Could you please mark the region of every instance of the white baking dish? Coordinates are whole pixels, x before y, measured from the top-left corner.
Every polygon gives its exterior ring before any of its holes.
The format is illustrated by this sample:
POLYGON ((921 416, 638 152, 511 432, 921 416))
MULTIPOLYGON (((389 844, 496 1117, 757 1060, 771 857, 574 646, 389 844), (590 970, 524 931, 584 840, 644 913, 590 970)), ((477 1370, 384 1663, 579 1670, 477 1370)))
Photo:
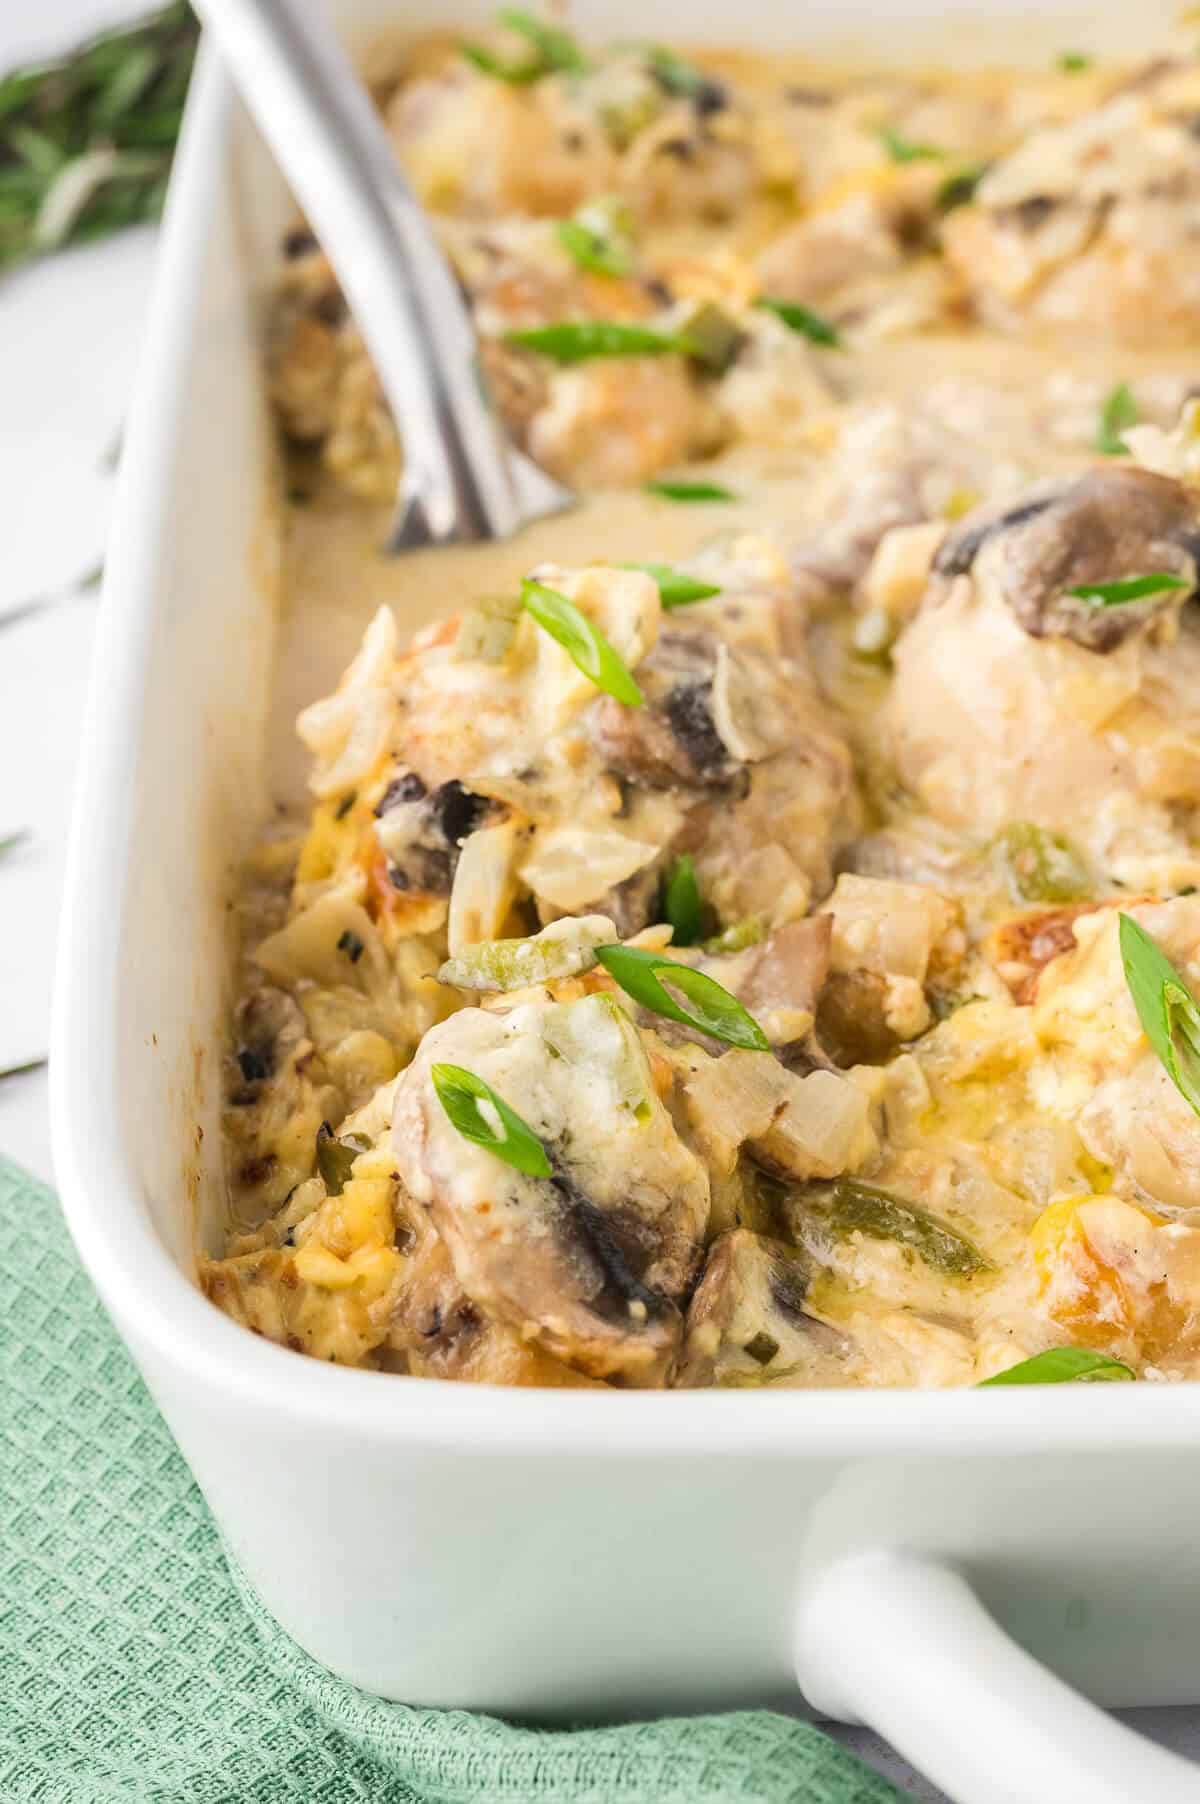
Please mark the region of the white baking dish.
MULTIPOLYGON (((608 1394, 495 1390, 325 1368, 248 1335, 206 1302, 192 1284, 194 1232, 215 1245, 219 1204, 219 1064, 230 865, 257 826, 274 615, 273 469, 257 359, 255 317, 288 201, 212 58, 202 60, 177 171, 140 391, 130 424, 89 708, 57 994, 53 1087, 58 1174, 68 1218, 83 1258, 192 1466, 237 1559, 283 1626, 319 1659, 361 1686, 395 1698, 542 1716, 635 1713, 780 1699, 798 1679, 812 1709, 870 1722, 969 1804, 1112 1804, 1200 1797, 1200 1775, 1111 1724, 1008 1639, 1102 1704, 1200 1702, 1200 1392, 1194 1386, 1099 1386, 959 1393, 608 1394)), ((846 0, 822 10, 705 3, 656 10, 658 36, 876 46, 886 27, 921 55, 953 19, 950 54, 1119 40, 1127 9, 1064 6, 1050 27, 1037 9, 950 0, 846 0)), ((446 22, 440 5, 359 0, 338 7, 348 31, 391 18, 446 22)), ((624 1, 579 8, 583 29, 634 31, 640 8, 624 1)), ((1145 0, 1136 23, 1170 19, 1175 0, 1145 0)))

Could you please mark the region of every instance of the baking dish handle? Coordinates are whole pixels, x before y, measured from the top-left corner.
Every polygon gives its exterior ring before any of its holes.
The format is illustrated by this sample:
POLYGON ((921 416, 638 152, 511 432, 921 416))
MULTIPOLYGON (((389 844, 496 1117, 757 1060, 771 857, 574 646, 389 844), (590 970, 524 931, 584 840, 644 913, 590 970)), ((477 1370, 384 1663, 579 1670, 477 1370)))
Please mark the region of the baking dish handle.
POLYGON ((836 1719, 867 1724, 885 1738, 959 1804, 1136 1804, 1200 1804, 1200 1769, 1147 1741, 1077 1693, 1016 1644, 989 1614, 961 1572, 924 1555, 877 1549, 847 1556, 825 1570, 806 1591, 797 1627, 796 1672, 810 1705, 836 1719))

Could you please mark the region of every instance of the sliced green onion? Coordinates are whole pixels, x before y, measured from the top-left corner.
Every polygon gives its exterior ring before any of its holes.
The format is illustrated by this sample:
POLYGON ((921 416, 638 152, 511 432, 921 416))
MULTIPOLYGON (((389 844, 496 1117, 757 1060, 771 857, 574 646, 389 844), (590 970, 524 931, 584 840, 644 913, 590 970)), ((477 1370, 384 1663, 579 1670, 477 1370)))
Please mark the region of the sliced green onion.
POLYGON ((761 942, 765 936, 765 927, 761 918, 757 915, 746 917, 724 929, 721 933, 704 942, 704 951, 711 955, 725 955, 739 952, 761 942))
POLYGON ((1093 891, 1092 879, 1080 855, 1065 837, 1027 821, 1012 822, 999 832, 992 843, 1002 857, 1014 900, 1029 903, 1066 903, 1087 898, 1093 891))
POLYGON ((643 485, 647 492, 668 500, 681 503, 694 503, 715 502, 730 503, 739 499, 732 491, 718 484, 695 481, 676 481, 665 479, 654 479, 643 485))
POLYGON ((970 204, 974 199, 979 184, 987 170, 988 164, 981 162, 974 162, 966 165, 948 175, 939 187, 935 202, 941 211, 947 212, 959 206, 970 204))
POLYGON ((1138 407, 1128 383, 1121 383, 1112 390, 1103 403, 1094 447, 1105 456, 1121 456, 1130 455, 1123 437, 1123 433, 1138 422, 1138 407))
POLYGON ((1181 974, 1139 922, 1122 912, 1119 917, 1119 942, 1126 982, 1146 1038, 1176 1087, 1194 1111, 1200 1116, 1200 1010, 1181 974))
POLYGON ((1060 52, 1056 59, 1056 66, 1059 71, 1066 73, 1079 73, 1089 69, 1094 65, 1094 60, 1090 55, 1077 51, 1068 51, 1060 52))
POLYGON ((559 643, 581 672, 601 690, 628 706, 643 706, 644 697, 631 672, 607 639, 569 598, 531 579, 522 581, 523 605, 540 627, 559 643))
POLYGON ((544 1178, 552 1176, 551 1162, 542 1142, 516 1112, 482 1079, 465 1068, 447 1063, 434 1063, 431 1067, 431 1077, 436 1094, 452 1126, 466 1139, 482 1146, 513 1168, 529 1176, 544 1178))
POLYGON ((915 1251, 931 1268, 950 1276, 970 1277, 993 1268, 984 1254, 967 1238, 937 1216, 911 1202, 882 1189, 847 1178, 838 1179, 832 1188, 830 1208, 833 1225, 842 1232, 860 1232, 872 1238, 892 1240, 915 1251))
POLYGON ((1070 596, 1091 602, 1098 608, 1120 606, 1164 592, 1191 588, 1187 580, 1171 572, 1160 571, 1107 583, 1095 583, 1078 585, 1067 592, 1070 596))
POLYGON ((555 228, 559 243, 580 269, 618 277, 628 275, 635 266, 635 251, 632 242, 613 225, 606 223, 597 206, 589 206, 570 218, 558 221, 555 228))
POLYGON ((663 46, 651 45, 646 47, 647 64, 651 74, 664 91, 676 97, 694 100, 715 86, 711 78, 689 61, 663 46))
POLYGON ((515 347, 536 352, 561 364, 568 365, 596 358, 669 354, 692 355, 692 344, 683 334, 663 332, 640 324, 626 322, 591 320, 558 322, 541 327, 510 331, 505 334, 505 342, 515 347))
POLYGON ((720 586, 703 581, 669 565, 658 563, 622 563, 619 568, 641 571, 651 577, 658 586, 662 608, 671 609, 713 597, 721 593, 720 586))
POLYGON ((653 951, 617 944, 597 949, 597 960, 628 995, 651 1012, 699 1030, 730 1045, 753 1050, 770 1051, 770 1043, 759 1025, 738 1000, 708 975, 653 951), (695 1014, 678 1003, 665 986, 660 974, 694 1005, 695 1014))
POLYGON ((1048 1384, 1079 1381, 1126 1381, 1135 1379, 1135 1374, 1129 1366, 1106 1355, 1082 1348, 1062 1347, 1048 1350, 1027 1359, 981 1382, 977 1388, 1013 1384, 1048 1384))
POLYGON ((335 1137, 328 1123, 323 1122, 317 1131, 315 1148, 318 1171, 330 1196, 341 1195, 350 1177, 354 1163, 360 1154, 370 1150, 370 1142, 362 1136, 348 1136, 345 1140, 335 1137))
POLYGON ((688 946, 700 941, 703 923, 703 907, 691 854, 685 854, 678 859, 668 877, 663 894, 663 917, 673 928, 673 945, 688 946))
POLYGON ((19 829, 0 838, 0 857, 27 841, 30 836, 28 829, 19 829))
POLYGON ((526 62, 508 63, 484 47, 469 44, 461 47, 462 57, 486 74, 514 85, 531 83, 550 73, 561 72, 584 73, 588 66, 574 38, 567 32, 518 10, 506 9, 497 13, 498 22, 508 30, 526 39, 534 53, 526 62))
POLYGON ((924 160, 941 160, 946 153, 939 147, 910 140, 894 128, 885 126, 879 130, 878 136, 891 161, 901 164, 924 160))
POLYGON ((773 313, 791 330, 806 337, 813 343, 835 349, 845 348, 837 328, 825 316, 801 303, 779 300, 760 295, 753 304, 759 309, 773 313))

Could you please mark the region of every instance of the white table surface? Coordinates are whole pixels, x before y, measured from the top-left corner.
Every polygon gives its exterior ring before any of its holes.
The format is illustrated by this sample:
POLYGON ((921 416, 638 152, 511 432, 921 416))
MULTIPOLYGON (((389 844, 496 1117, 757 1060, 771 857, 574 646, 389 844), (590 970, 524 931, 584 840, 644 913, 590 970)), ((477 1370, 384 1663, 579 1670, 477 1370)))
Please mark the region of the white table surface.
MULTIPOLYGON (((0 556, 0 835, 28 828, 30 839, 3 859, 0 883, 0 1068, 44 1056, 65 840, 96 606, 95 590, 7 624, 3 616, 35 596, 67 590, 101 559, 113 487, 112 462, 134 373, 155 253, 155 233, 139 229, 110 244, 65 255, 0 282, 0 481, 3 550, 0 556)), ((26 57, 52 52, 142 6, 127 0, 42 0, 36 9, 0 4, 0 73, 26 57)), ((53 1179, 44 1072, 0 1082, 0 1150, 47 1180, 53 1179)), ((1200 1759, 1200 1709, 1131 1712, 1131 1721, 1166 1744, 1200 1759)), ((893 1753, 865 1731, 841 1729, 838 1737, 928 1804, 942 1797, 893 1753)))

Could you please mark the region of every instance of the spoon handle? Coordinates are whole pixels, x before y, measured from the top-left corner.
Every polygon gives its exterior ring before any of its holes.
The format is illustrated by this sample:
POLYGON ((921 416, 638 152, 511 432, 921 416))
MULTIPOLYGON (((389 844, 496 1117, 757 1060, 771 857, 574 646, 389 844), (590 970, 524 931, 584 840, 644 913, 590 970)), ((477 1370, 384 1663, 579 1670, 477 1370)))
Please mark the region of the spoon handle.
POLYGON ((198 0, 198 10, 211 30, 244 100, 285 173, 333 266, 373 361, 404 445, 404 474, 389 549, 505 537, 524 521, 566 505, 572 497, 507 444, 494 414, 478 358, 475 334, 461 291, 362 84, 327 20, 314 0, 198 0))

